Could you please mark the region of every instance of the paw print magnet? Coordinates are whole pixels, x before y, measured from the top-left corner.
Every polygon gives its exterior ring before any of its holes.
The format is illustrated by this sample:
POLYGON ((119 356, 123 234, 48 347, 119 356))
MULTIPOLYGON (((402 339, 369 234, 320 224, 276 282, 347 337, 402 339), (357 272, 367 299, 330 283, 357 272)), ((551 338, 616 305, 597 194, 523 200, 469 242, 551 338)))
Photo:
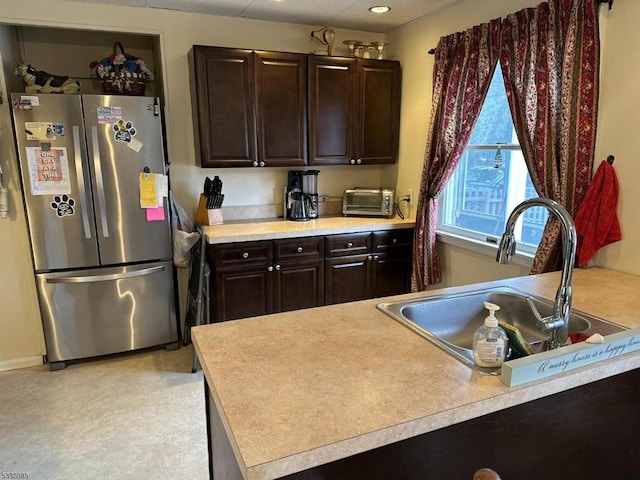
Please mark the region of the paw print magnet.
POLYGON ((130 142, 137 132, 136 128, 134 127, 133 122, 120 119, 117 123, 113 124, 113 129, 115 133, 114 137, 115 141, 126 143, 130 142))
POLYGON ((61 218, 67 216, 74 215, 75 211, 74 206, 75 206, 75 202, 72 198, 65 194, 66 195, 58 195, 54 196, 52 201, 50 205, 52 209, 56 210, 56 215, 61 218))

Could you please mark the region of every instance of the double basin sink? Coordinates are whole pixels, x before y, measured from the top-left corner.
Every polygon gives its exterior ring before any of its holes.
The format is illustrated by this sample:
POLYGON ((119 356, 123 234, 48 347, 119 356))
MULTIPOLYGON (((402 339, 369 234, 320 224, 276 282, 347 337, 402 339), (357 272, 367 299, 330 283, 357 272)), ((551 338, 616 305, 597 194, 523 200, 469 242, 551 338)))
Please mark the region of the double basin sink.
MULTIPOLYGON (((482 325, 488 313, 483 304, 486 301, 500 306, 500 310, 495 314, 498 318, 517 327, 526 341, 531 345, 534 352, 543 350, 547 335, 537 328, 538 320, 530 304, 533 304, 542 317, 547 316, 553 312, 553 302, 526 293, 510 287, 485 289, 378 304, 377 308, 419 335, 433 343, 466 365, 483 374, 500 375, 500 368, 491 368, 479 367, 474 363, 472 348, 473 335, 477 328, 482 325)), ((569 323, 569 334, 582 333, 588 336, 598 333, 604 336, 624 330, 622 327, 582 312, 572 310, 569 323)))

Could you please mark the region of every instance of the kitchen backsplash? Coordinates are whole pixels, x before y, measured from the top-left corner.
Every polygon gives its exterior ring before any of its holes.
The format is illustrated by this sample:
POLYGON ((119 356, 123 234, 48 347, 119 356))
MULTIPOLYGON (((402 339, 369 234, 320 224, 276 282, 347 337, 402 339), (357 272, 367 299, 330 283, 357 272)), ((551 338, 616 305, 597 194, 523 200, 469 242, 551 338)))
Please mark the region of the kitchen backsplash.
MULTIPOLYGON (((283 206, 281 202, 280 204, 255 205, 249 206, 236 206, 222 207, 223 216, 225 221, 253 219, 270 219, 279 217, 283 217, 283 206)), ((319 210, 319 217, 341 215, 342 211, 342 201, 327 201, 325 202, 320 202, 318 206, 319 210)))

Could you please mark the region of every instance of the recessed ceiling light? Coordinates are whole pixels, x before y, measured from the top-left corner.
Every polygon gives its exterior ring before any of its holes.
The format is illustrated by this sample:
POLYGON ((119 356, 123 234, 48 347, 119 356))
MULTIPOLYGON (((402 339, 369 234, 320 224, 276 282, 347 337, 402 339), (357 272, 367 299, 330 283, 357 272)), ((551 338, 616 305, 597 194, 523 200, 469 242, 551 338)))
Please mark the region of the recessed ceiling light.
POLYGON ((369 8, 369 10, 373 13, 380 14, 389 12, 391 9, 390 7, 386 6, 374 6, 369 8))

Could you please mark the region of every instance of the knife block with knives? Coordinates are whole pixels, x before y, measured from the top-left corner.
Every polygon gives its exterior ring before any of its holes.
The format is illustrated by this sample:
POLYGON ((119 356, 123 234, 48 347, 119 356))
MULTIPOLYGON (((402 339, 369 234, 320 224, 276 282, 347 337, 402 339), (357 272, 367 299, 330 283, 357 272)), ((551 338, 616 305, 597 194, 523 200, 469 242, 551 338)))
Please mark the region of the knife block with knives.
POLYGON ((208 176, 205 180, 203 192, 200 196, 198 208, 197 209, 195 221, 202 225, 215 225, 223 223, 223 217, 221 207, 224 200, 224 194, 221 193, 222 187, 222 182, 217 175, 212 181, 208 176))

